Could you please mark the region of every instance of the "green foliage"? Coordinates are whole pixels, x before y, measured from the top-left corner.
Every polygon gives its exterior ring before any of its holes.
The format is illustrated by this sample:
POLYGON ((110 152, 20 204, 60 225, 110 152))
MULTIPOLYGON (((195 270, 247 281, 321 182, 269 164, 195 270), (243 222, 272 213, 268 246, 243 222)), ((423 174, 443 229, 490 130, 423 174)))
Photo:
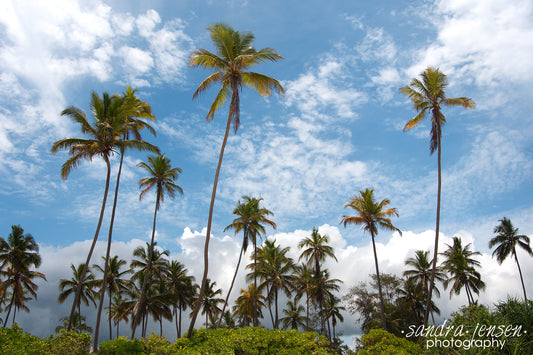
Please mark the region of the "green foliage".
POLYGON ((382 329, 372 329, 370 332, 362 337, 362 341, 363 349, 356 353, 359 355, 380 354, 400 354, 404 355, 411 354, 422 354, 422 350, 419 345, 416 344, 403 338, 400 338, 382 329))
POLYGON ((25 332, 15 323, 12 328, 0 328, 0 354, 26 355, 27 354, 41 354, 41 339, 25 332))
POLYGON ((122 336, 115 339, 108 341, 102 342, 99 346, 99 354, 104 354, 108 355, 115 354, 113 355, 126 354, 145 354, 145 346, 143 340, 139 339, 130 340, 126 337, 122 336))
POLYGON ((89 354, 89 349, 92 338, 91 335, 85 332, 79 333, 73 330, 69 331, 63 329, 57 334, 41 340, 41 353, 44 354, 79 355, 89 354))

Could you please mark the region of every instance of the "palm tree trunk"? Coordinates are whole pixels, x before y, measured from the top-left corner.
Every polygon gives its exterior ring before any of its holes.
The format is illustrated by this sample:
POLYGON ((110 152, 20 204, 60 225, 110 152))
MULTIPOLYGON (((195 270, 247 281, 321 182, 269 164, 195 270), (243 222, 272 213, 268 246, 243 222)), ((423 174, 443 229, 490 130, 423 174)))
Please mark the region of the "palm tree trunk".
POLYGON ((517 257, 516 252, 514 252, 515 260, 516 261, 519 272, 520 277, 522 285, 524 296, 525 303, 527 304, 528 300, 527 298, 526 291, 523 278, 522 273, 519 262, 518 261, 517 257))
POLYGON ((427 297, 426 304, 426 308, 424 316, 424 325, 427 325, 429 316, 430 306, 434 285, 435 274, 437 266, 439 236, 440 218, 441 191, 441 127, 437 119, 437 137, 438 143, 437 147, 438 161, 438 181, 437 202, 436 221, 434 250, 433 263, 430 281, 429 291, 427 297))
MULTIPOLYGON (((272 312, 272 308, 270 299, 268 299, 270 297, 267 297, 268 300, 268 308, 272 323, 273 327, 275 323, 274 317, 272 312)), ((267 296, 270 295, 270 289, 267 283, 267 296)))
POLYGON ((201 306, 201 301, 205 293, 206 282, 208 274, 208 254, 210 237, 212 217, 215 198, 219 175, 224 152, 228 137, 231 124, 232 113, 230 108, 224 137, 220 153, 214 181, 210 205, 204 250, 204 271, 202 280, 198 299, 195 304, 192 314, 187 336, 191 339, 197 316, 201 306))
MULTIPOLYGON (((67 330, 71 330, 73 318, 77 304, 80 302, 80 296, 82 287, 90 262, 99 234, 99 233, 103 219, 108 192, 109 188, 110 176, 111 171, 109 159, 107 157, 103 157, 107 167, 106 183, 105 187, 99 219, 93 240, 92 244, 89 251, 84 267, 80 276, 80 279, 76 291, 71 311, 67 330)), ((98 332, 98 328, 96 328, 94 333, 98 332)))
MULTIPOLYGON (((240 264, 244 249, 244 242, 241 248, 241 249, 238 261, 234 275, 228 292, 225 301, 221 314, 221 316, 217 324, 217 328, 220 327, 221 322, 224 316, 224 314, 226 307, 227 306, 230 294, 234 285, 235 280, 239 269, 240 264)), ((246 234, 245 237, 246 239, 246 234)))
POLYGON ((385 315, 384 302, 382 293, 381 282, 379 272, 378 262, 376 249, 375 242, 374 234, 373 232, 371 233, 373 248, 374 255, 376 270, 376 275, 377 279, 378 287, 380 302, 380 306, 382 322, 383 329, 386 330, 386 322, 385 315))
POLYGON ((178 323, 178 314, 177 307, 174 306, 174 313, 176 329, 177 335, 177 339, 181 338, 180 337, 178 323))
POLYGON ((278 329, 279 329, 278 326, 279 322, 278 309, 278 292, 277 288, 274 290, 275 292, 275 327, 273 328, 278 329))
POLYGON ((160 336, 164 335, 162 333, 163 330, 162 329, 162 318, 161 316, 159 320, 160 326, 160 336))
POLYGON ((134 339, 135 335, 136 327, 140 319, 140 313, 145 298, 146 290, 147 283, 150 276, 151 269, 152 265, 152 261, 154 245, 155 231, 156 223, 157 211, 159 207, 160 199, 160 193, 159 188, 156 192, 156 201, 154 213, 153 224, 153 229, 151 239, 150 249, 148 255, 148 262, 144 280, 143 281, 139 303, 140 306, 136 314, 132 327, 132 332, 131 339, 134 339))
POLYGON ((16 316, 17 308, 17 306, 14 307, 14 312, 13 317, 12 326, 14 325, 16 316))
POLYGON ((179 313, 179 325, 178 338, 181 338, 181 328, 182 330, 181 324, 182 314, 182 310, 180 306, 179 313))
POLYGON ((257 235, 254 235, 254 283, 254 287, 256 290, 256 298, 255 296, 253 300, 254 316, 254 326, 256 327, 258 326, 257 307, 257 267, 256 269, 257 262, 256 264, 257 258, 257 252, 256 241, 257 235))
MULTIPOLYGON (((98 343, 99 331, 101 316, 107 283, 107 281, 109 270, 109 262, 111 246, 112 237, 112 233, 117 203, 121 172, 123 161, 124 150, 121 148, 121 157, 117 177, 112 210, 108 236, 108 240, 106 252, 105 265, 103 278, 98 309, 93 343, 93 347, 94 351, 98 351, 98 343)), ((110 339, 112 339, 112 335, 111 320, 109 320, 110 334, 110 339)), ((110 292, 110 298, 111 296, 111 290, 110 292)))
POLYGON ((8 309, 8 313, 7 314, 4 322, 4 326, 3 327, 5 328, 7 324, 9 318, 13 303, 14 303, 15 296, 14 293, 13 293, 11 301, 8 309))
POLYGON ((112 340, 112 318, 111 314, 112 298, 112 291, 110 287, 109 294, 109 318, 108 316, 109 324, 109 328, 110 340, 112 340))
POLYGON ((306 291, 306 331, 309 331, 309 296, 306 291))

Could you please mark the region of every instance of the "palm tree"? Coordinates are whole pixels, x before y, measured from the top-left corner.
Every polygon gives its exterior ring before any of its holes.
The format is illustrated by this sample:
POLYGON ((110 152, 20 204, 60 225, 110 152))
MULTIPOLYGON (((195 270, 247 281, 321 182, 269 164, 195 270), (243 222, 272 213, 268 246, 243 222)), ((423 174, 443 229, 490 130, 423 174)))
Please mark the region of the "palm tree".
POLYGON ((313 286, 313 271, 305 264, 295 266, 295 278, 293 282, 293 287, 296 292, 295 298, 295 302, 299 301, 305 292, 306 298, 306 325, 305 329, 308 330, 310 329, 309 324, 309 305, 310 297, 313 286))
MULTIPOLYGON (((207 329, 209 323, 213 321, 217 316, 221 310, 218 305, 224 302, 224 299, 217 297, 222 294, 222 289, 215 289, 216 285, 216 282, 211 282, 211 280, 207 278, 206 283, 204 296, 201 301, 202 309, 202 314, 205 314, 205 325, 207 329)), ((196 296, 199 297, 200 295, 196 296)))
MULTIPOLYGON (((142 199, 146 192, 148 192, 152 187, 156 187, 156 199, 153 222, 153 227, 150 246, 149 250, 148 263, 144 280, 145 283, 142 288, 140 303, 142 304, 146 287, 146 283, 150 276, 152 257, 155 235, 157 211, 159 210, 161 202, 163 202, 165 194, 174 199, 176 192, 183 194, 183 189, 174 182, 182 171, 179 167, 172 168, 170 161, 171 160, 164 155, 152 156, 148 156, 148 163, 141 162, 137 166, 146 170, 150 176, 139 181, 140 188, 144 188, 141 193, 139 199, 142 199)), ((140 314, 136 314, 132 329, 132 339, 134 338, 136 325, 139 320, 140 314)))
MULTIPOLYGON (((108 312, 109 316, 113 321, 116 326, 116 336, 118 339, 119 333, 119 326, 121 321, 129 322, 128 321, 129 312, 127 306, 127 302, 123 299, 121 293, 117 296, 113 296, 112 302, 108 308, 108 312)), ((126 280, 128 287, 131 284, 130 280, 126 280)))
POLYGON ((325 334, 325 329, 326 315, 324 306, 325 302, 328 298, 333 297, 333 291, 338 292, 340 288, 339 284, 343 282, 338 279, 331 279, 328 271, 329 270, 325 269, 321 271, 321 275, 317 278, 313 278, 313 282, 311 285, 310 294, 313 299, 318 303, 319 307, 319 312, 321 323, 321 333, 325 334))
POLYGON ((253 267, 253 272, 248 276, 259 277, 262 283, 259 287, 265 287, 267 290, 267 299, 270 306, 274 299, 275 313, 275 319, 273 322, 274 329, 278 329, 279 320, 278 311, 278 295, 279 291, 283 292, 289 297, 294 278, 293 272, 294 268, 294 263, 292 259, 286 255, 290 249, 288 246, 282 249, 279 245, 275 245, 275 240, 270 240, 266 239, 264 245, 259 250, 256 263, 249 265, 253 267))
POLYGON ((331 319, 332 331, 332 335, 330 331, 330 342, 333 342, 336 337, 335 330, 336 324, 337 326, 337 321, 343 322, 344 320, 343 315, 342 317, 341 311, 346 311, 345 307, 341 306, 341 300, 333 295, 326 298, 325 305, 324 309, 325 317, 328 321, 328 329, 329 327, 329 319, 331 319))
MULTIPOLYGON (((138 118, 149 118, 154 121, 154 117, 149 104, 140 100, 134 95, 138 90, 133 90, 129 85, 121 98, 115 98, 121 102, 120 120, 124 126, 122 140, 129 140, 130 132, 135 138, 133 139, 143 143, 139 130, 146 128, 150 130, 151 133, 155 135, 155 130, 149 124, 138 118)), ((95 338, 98 338, 101 315, 106 288, 108 275, 108 269, 111 249, 112 235, 113 228, 117 203, 120 180, 126 145, 121 144, 120 139, 118 145, 120 156, 120 161, 117 176, 109 229, 104 268, 103 273, 102 285, 99 297, 100 299, 97 315, 95 338)), ((109 319, 110 331, 110 339, 112 338, 111 327, 111 319, 109 319)), ((151 151, 158 151, 157 147, 150 146, 151 151)), ((138 150, 148 150, 139 146, 138 150)))
MULTIPOLYGON (((405 265, 411 267, 411 269, 407 269, 403 274, 407 279, 407 281, 411 281, 416 284, 418 294, 419 293, 425 297, 429 291, 429 282, 432 270, 432 260, 429 260, 429 251, 417 250, 414 258, 409 258, 405 261, 405 265)), ((445 281, 445 273, 438 267, 435 273, 435 279, 440 282, 445 281)), ((436 297, 440 297, 440 292, 437 286, 434 286, 433 291, 436 297)), ((432 316, 433 318, 433 312, 431 312, 432 316)))
MULTIPOLYGON (((66 298, 75 293, 80 282, 82 272, 84 268, 84 264, 81 262, 77 269, 72 263, 71 268, 73 276, 70 280, 66 279, 60 279, 59 286, 60 293, 58 297, 58 301, 61 305, 66 299, 66 298)), ((95 284, 95 278, 91 271, 89 270, 84 280, 81 288, 80 297, 77 306, 78 311, 77 314, 81 315, 81 302, 88 306, 90 300, 96 308, 95 296, 97 296, 94 290, 95 284)))
MULTIPOLYGON (((78 333, 84 332, 88 333, 92 333, 93 329, 89 326, 86 323, 86 317, 82 316, 78 313, 75 313, 72 326, 71 329, 77 332, 78 333)), ((63 329, 67 330, 70 316, 65 316, 60 319, 61 325, 57 326, 55 329, 55 333, 58 333, 63 329)))
POLYGON ((9 235, 7 241, 0 236, 0 276, 5 279, 0 285, 0 293, 2 296, 0 303, 1 305, 10 287, 11 289, 11 301, 9 302, 8 311, 3 326, 5 327, 9 318, 13 304, 15 307, 15 311, 13 315, 13 323, 14 323, 17 309, 23 309, 30 312, 24 302, 31 299, 25 296, 29 292, 33 297, 37 297, 36 291, 39 286, 32 281, 35 278, 47 279, 44 274, 36 271, 30 270, 31 266, 39 267, 41 263, 41 258, 39 254, 39 247, 31 234, 24 234, 23 228, 19 225, 12 225, 12 231, 9 235))
POLYGON ((282 329, 285 330, 289 328, 297 330, 300 325, 303 328, 307 327, 305 323, 306 317, 301 315, 305 310, 303 306, 299 305, 297 301, 293 302, 290 299, 287 303, 287 308, 282 311, 287 316, 280 318, 280 320, 282 325, 282 329))
POLYGON ((391 202, 387 199, 377 202, 374 196, 374 189, 367 189, 363 190, 359 190, 359 195, 354 196, 351 201, 347 203, 344 207, 351 207, 358 214, 355 216, 343 216, 341 222, 346 227, 347 224, 361 224, 363 230, 370 233, 372 241, 375 263, 380 303, 382 323, 382 327, 386 330, 386 324, 384 303, 381 284, 376 248, 375 243, 375 238, 378 233, 378 227, 393 231, 398 231, 401 236, 401 231, 393 225, 389 217, 398 215, 396 208, 385 209, 391 202))
POLYGON ((241 249, 235 272, 227 295, 225 301, 218 324, 222 321, 228 301, 231 292, 238 272, 242 256, 247 249, 250 240, 252 241, 254 248, 254 263, 257 258, 256 247, 257 241, 257 237, 265 233, 265 229, 263 224, 268 224, 275 230, 277 225, 266 217, 274 214, 269 210, 260 206, 260 202, 264 199, 247 196, 242 196, 243 202, 239 201, 237 206, 232 213, 238 217, 223 230, 226 231, 229 229, 234 229, 236 234, 242 230, 243 232, 243 240, 241 249))
POLYGON ((503 219, 499 220, 500 224, 494 228, 494 233, 496 236, 489 241, 489 248, 493 248, 494 246, 498 245, 491 256, 495 257, 500 265, 511 253, 515 260, 518 268, 523 290, 525 303, 527 303, 527 296, 521 269, 517 257, 516 250, 516 246, 518 246, 527 252, 531 256, 533 256, 533 252, 529 244, 530 240, 528 236, 518 234, 518 228, 514 228, 510 220, 503 216, 503 219))
POLYGON ((251 322, 255 322, 255 320, 259 318, 263 318, 262 308, 266 306, 264 302, 265 298, 262 292, 262 287, 256 287, 253 283, 249 285, 247 290, 241 289, 240 292, 241 296, 237 298, 234 312, 239 316, 241 324, 245 326, 249 326, 251 322))
MULTIPOLYGON (((50 151, 54 154, 60 150, 68 150, 71 157, 62 165, 61 174, 62 178, 66 179, 72 170, 79 166, 83 160, 91 160, 95 157, 101 157, 106 165, 106 180, 100 213, 94 237, 83 269, 70 314, 71 321, 79 301, 81 289, 98 237, 103 218, 109 187, 111 169, 110 164, 110 157, 115 153, 117 148, 132 148, 157 152, 157 148, 151 144, 137 140, 118 139, 131 129, 131 125, 125 124, 125 120, 131 112, 124 109, 123 100, 118 96, 104 93, 101 99, 94 91, 91 95, 90 107, 93 114, 92 124, 90 123, 84 111, 78 108, 71 106, 62 111, 61 115, 70 117, 76 123, 80 125, 81 131, 87 138, 66 138, 55 142, 50 151)), ((98 326, 95 330, 95 350, 97 350, 98 326)))
MULTIPOLYGON (((315 271, 315 280, 317 286, 323 273, 321 271, 320 263, 326 259, 326 257, 332 257, 337 261, 333 248, 327 244, 330 238, 326 235, 320 235, 317 228, 314 226, 311 236, 304 239, 298 245, 300 249, 304 249, 300 255, 299 260, 306 259, 308 265, 314 265, 315 271)), ((320 293, 316 293, 318 303, 320 310, 322 310, 324 301, 323 294, 319 292, 320 293)), ((322 330, 324 330, 324 320, 322 316, 322 330)))
MULTIPOLYGON (((115 255, 114 257, 109 259, 107 266, 103 268, 98 265, 93 265, 93 267, 104 274, 105 270, 108 270, 106 285, 103 284, 105 280, 97 280, 101 285, 102 288, 109 288, 109 302, 108 309, 111 309, 113 297, 114 294, 119 295, 125 291, 128 285, 127 279, 122 278, 127 274, 133 273, 131 269, 127 269, 123 271, 120 270, 122 266, 127 265, 127 261, 122 259, 115 255)), ((109 324, 110 340, 112 340, 112 319, 111 314, 108 318, 109 324)), ((102 257, 103 261, 106 262, 106 258, 102 257)), ((99 295, 102 297, 102 294, 99 295)))
POLYGON ((472 293, 479 294, 479 291, 485 289, 485 285, 481 278, 480 273, 474 269, 481 266, 480 262, 471 257, 481 255, 481 252, 474 252, 470 250, 470 243, 463 248, 461 239, 458 237, 453 237, 453 245, 446 244, 449 248, 441 254, 446 257, 443 263, 443 269, 450 275, 443 283, 445 290, 451 282, 450 295, 450 299, 453 293, 460 294, 462 288, 465 288, 468 301, 470 306, 475 303, 472 293))
POLYGON ((414 108, 418 113, 415 117, 408 121, 404 127, 404 131, 408 130, 416 126, 431 112, 431 123, 432 127, 430 135, 430 154, 433 154, 437 149, 438 171, 437 202, 435 239, 432 272, 430 281, 429 292, 427 293, 426 310, 424 317, 424 324, 427 324, 429 314, 431 297, 433 293, 435 274, 437 268, 438 246, 440 219, 441 185, 441 150, 442 128, 446 122, 444 114, 441 111, 441 106, 453 107, 454 106, 460 106, 464 108, 474 108, 475 104, 473 100, 465 97, 453 98, 446 97, 445 89, 448 85, 447 76, 437 68, 429 67, 420 74, 421 80, 414 78, 408 86, 403 87, 398 90, 411 99, 414 108))
POLYGON ((183 264, 175 260, 172 260, 169 265, 168 269, 168 273, 165 279, 165 282, 169 288, 171 293, 175 296, 174 309, 174 313, 176 324, 177 339, 181 337, 181 328, 182 310, 185 310, 190 303, 195 293, 194 280, 195 280, 194 276, 187 275, 188 271, 183 264), (179 311, 179 317, 178 314, 178 309, 179 311))
POLYGON ((204 92, 209 88, 219 83, 221 87, 214 100, 206 117, 207 120, 212 120, 216 111, 223 106, 231 95, 231 99, 225 133, 221 148, 214 180, 209 212, 204 253, 204 272, 201 284, 200 295, 194 308, 189 328, 189 338, 192 335, 196 318, 201 306, 200 301, 203 297, 208 275, 208 250, 210 237, 212 216, 219 174, 226 144, 231 124, 233 123, 234 132, 237 132, 240 122, 240 91, 244 85, 253 89, 263 96, 270 96, 272 91, 283 93, 284 89, 278 81, 265 75, 245 70, 251 67, 266 61, 277 61, 283 58, 276 51, 270 48, 264 48, 256 51, 252 45, 254 38, 253 34, 249 32, 240 32, 235 30, 230 26, 224 23, 217 23, 207 27, 216 50, 216 54, 204 49, 195 50, 188 61, 191 66, 214 70, 215 72, 207 77, 199 86, 193 95, 193 99, 204 92))

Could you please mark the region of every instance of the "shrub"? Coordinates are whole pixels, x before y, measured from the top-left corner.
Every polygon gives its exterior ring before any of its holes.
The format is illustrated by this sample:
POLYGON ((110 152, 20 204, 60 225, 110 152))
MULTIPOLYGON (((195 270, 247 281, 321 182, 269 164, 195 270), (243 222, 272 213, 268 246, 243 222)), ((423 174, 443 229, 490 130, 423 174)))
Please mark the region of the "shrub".
POLYGON ((145 348, 143 340, 139 339, 129 340, 127 337, 122 336, 118 337, 118 338, 100 343, 99 348, 99 354, 111 355, 134 354, 145 354, 145 348))
POLYGON ((26 355, 27 354, 42 354, 41 345, 41 339, 25 332, 16 323, 10 328, 0 328, 0 354, 26 355))
POLYGON ((400 338, 382 329, 371 329, 369 333, 363 336, 361 340, 363 347, 363 349, 356 353, 359 355, 382 354, 396 354, 401 355, 414 354, 422 354, 422 351, 419 345, 403 338, 400 338))
POLYGON ((84 332, 78 333, 72 330, 68 331, 63 329, 57 334, 41 340, 41 349, 43 354, 66 355, 82 355, 89 354, 89 350, 92 338, 90 334, 84 332))

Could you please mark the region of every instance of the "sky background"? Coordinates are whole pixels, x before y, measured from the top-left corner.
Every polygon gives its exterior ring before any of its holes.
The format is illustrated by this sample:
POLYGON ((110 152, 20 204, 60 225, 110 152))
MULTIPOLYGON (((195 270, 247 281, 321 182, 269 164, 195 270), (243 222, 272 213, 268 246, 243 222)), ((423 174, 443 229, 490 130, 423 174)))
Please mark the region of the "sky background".
MULTIPOLYGON (((489 306, 509 295, 520 296, 521 290, 516 266, 510 259, 500 266, 491 257, 488 242, 499 219, 506 215, 523 234, 532 234, 533 131, 531 89, 533 82, 533 4, 528 0, 396 1, 307 1, 305 6, 296 1, 34 1, 0 1, 0 236, 7 238, 13 224, 19 224, 39 242, 47 282, 39 282, 38 300, 30 303, 31 314, 17 313, 17 323, 35 335, 48 336, 70 308, 70 301, 57 305, 59 278, 71 278, 70 266, 84 261, 96 227, 105 180, 105 163, 98 159, 83 164, 62 181, 59 168, 68 157, 67 153, 49 154, 53 142, 66 137, 80 137, 79 128, 59 113, 70 104, 89 112, 90 92, 122 93, 128 84, 139 90, 138 96, 152 105, 157 138, 145 133, 145 140, 157 145, 183 171, 178 181, 185 194, 164 202, 158 217, 156 240, 199 279, 203 270, 202 255, 212 183, 227 116, 227 106, 218 111, 213 122, 204 121, 216 89, 193 101, 194 90, 211 72, 188 66, 188 57, 195 48, 214 50, 205 27, 224 20, 238 30, 254 33, 256 49, 272 46, 285 60, 262 64, 253 69, 278 79, 287 91, 283 96, 262 97, 246 88, 241 95, 241 129, 228 139, 214 212, 209 276, 225 291, 229 287, 242 238, 222 230, 233 220, 232 211, 241 195, 262 196, 265 207, 273 211, 278 230, 267 230, 267 236, 292 249, 291 256, 298 258, 297 242, 310 235, 313 226, 329 236, 339 262, 326 262, 332 276, 344 280, 340 295, 375 271, 369 236, 355 226, 341 227, 344 204, 361 189, 374 188, 377 199, 388 198, 401 216, 392 222, 404 232, 403 237, 382 230, 377 237, 380 270, 400 274, 406 260, 417 249, 429 250, 433 245, 436 201, 437 159, 429 154, 429 121, 406 133, 401 128, 416 114, 407 98, 397 91, 428 66, 437 66, 449 77, 448 97, 468 96, 476 102, 475 110, 446 109, 442 151, 443 177, 440 250, 456 235, 481 252, 482 276, 488 287, 479 300, 489 306)), ((150 238, 155 195, 139 200, 138 180, 145 175, 135 164, 147 159, 145 153, 126 152, 111 252, 129 260, 132 250, 150 238)), ((465 294, 449 299, 446 291, 438 302, 445 317, 467 301, 465 294)), ((533 292, 532 260, 520 252, 528 293, 533 292)), ((93 261, 98 262, 104 251, 109 219, 107 212, 93 261)), ((349 315, 339 329, 347 336, 360 332, 355 317, 349 315)), ((232 298, 245 284, 243 268, 232 298)), ((170 323, 166 325, 168 337, 174 336, 170 323)), ((88 324, 94 326, 94 315, 88 315, 88 324)), ((111 162, 116 173, 118 157, 111 162)))

